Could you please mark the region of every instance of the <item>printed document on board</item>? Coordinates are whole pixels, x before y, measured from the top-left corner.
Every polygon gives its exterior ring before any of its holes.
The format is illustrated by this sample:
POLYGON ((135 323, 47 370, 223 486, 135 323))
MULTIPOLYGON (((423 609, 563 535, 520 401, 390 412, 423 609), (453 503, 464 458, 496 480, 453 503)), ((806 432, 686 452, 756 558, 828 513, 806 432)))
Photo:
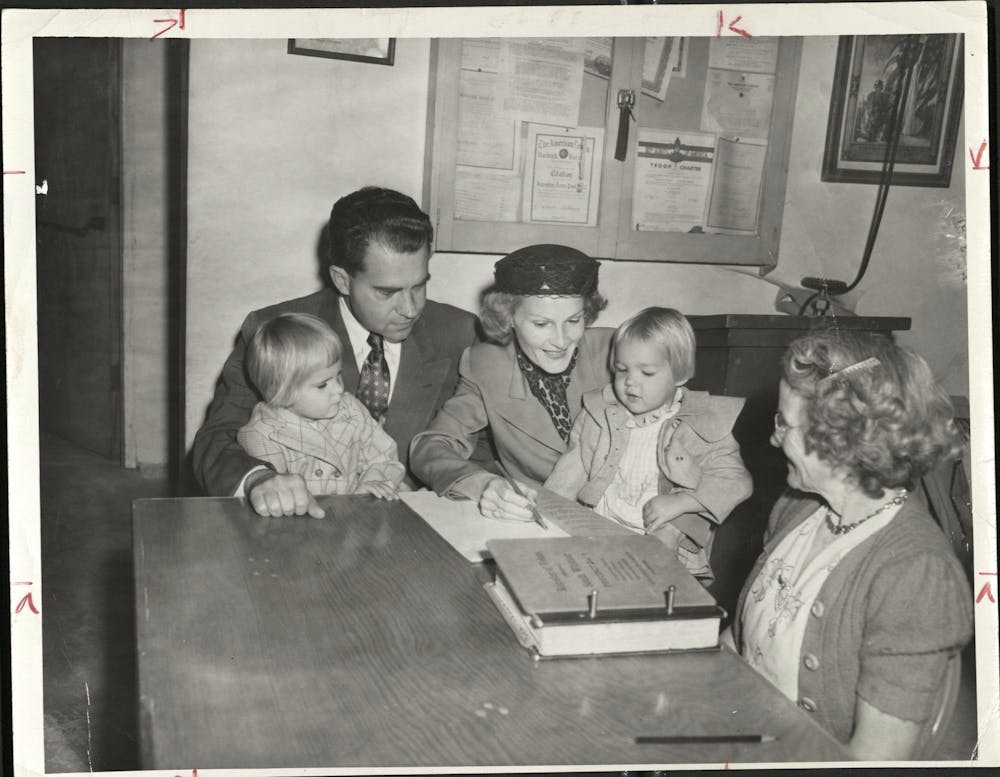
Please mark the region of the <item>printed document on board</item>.
POLYGON ((530 124, 528 130, 522 221, 530 223, 574 224, 584 226, 596 226, 597 220, 604 141, 604 129, 589 127, 561 127, 530 124))
POLYGON ((686 232, 703 227, 714 166, 715 152, 715 136, 681 131, 640 129, 637 142, 633 198, 632 226, 637 231, 663 231, 686 232))
POLYGON ((720 137, 718 142, 714 181, 712 189, 711 202, 706 223, 706 231, 730 234, 756 234, 764 165, 767 153, 767 146, 765 141, 745 140, 741 141, 720 137))

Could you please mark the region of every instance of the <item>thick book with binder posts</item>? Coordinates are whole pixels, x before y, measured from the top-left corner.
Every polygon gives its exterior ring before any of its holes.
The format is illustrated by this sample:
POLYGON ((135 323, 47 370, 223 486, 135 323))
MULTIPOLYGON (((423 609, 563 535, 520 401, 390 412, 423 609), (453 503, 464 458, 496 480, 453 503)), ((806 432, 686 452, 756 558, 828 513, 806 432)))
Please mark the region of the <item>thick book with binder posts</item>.
POLYGON ((522 645, 541 657, 574 656, 711 649, 717 647, 722 611, 711 596, 662 542, 651 536, 632 534, 591 537, 492 540, 486 544, 497 565, 496 579, 484 587, 522 645))

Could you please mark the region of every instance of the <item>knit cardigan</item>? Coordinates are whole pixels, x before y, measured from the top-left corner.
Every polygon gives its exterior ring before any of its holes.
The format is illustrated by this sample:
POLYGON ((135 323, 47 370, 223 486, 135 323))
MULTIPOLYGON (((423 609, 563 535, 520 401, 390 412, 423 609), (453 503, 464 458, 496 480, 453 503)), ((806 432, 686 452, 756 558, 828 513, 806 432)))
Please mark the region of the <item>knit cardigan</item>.
MULTIPOLYGON (((909 499, 888 524, 845 555, 831 572, 812 605, 801 649, 797 703, 844 744, 853 736, 856 696, 881 711, 907 721, 923 722, 935 711, 948 658, 970 640, 972 632, 972 597, 967 578, 941 530, 915 496, 909 499)), ((768 556, 777 544, 820 506, 818 498, 790 490, 778 500, 769 521, 763 550, 740 595, 733 628, 737 646, 743 651, 742 614, 748 594, 768 556)))

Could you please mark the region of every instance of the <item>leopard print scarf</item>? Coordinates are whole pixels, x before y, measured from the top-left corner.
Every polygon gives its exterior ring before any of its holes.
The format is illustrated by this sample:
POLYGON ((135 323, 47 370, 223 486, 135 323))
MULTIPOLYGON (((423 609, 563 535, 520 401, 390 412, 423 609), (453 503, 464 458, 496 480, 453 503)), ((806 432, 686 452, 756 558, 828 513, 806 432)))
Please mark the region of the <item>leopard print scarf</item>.
POLYGON ((547 373, 532 362, 523 352, 515 337, 514 342, 518 365, 528 384, 531 392, 547 411, 557 431, 563 440, 567 442, 572 426, 573 418, 570 412, 566 393, 577 358, 580 349, 575 349, 568 366, 561 373, 555 374, 547 373))

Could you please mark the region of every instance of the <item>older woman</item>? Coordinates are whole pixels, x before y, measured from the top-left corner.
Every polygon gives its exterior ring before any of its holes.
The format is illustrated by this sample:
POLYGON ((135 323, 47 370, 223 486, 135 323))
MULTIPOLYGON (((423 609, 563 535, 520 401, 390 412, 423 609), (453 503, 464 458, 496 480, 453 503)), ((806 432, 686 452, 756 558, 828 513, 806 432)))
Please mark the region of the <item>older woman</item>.
POLYGON ((529 499, 517 493, 505 479, 470 462, 479 431, 489 427, 499 461, 511 477, 530 487, 544 481, 566 448, 568 437, 583 394, 609 382, 608 353, 612 329, 588 329, 606 303, 598 291, 598 262, 578 250, 558 245, 533 245, 513 252, 495 264, 495 285, 483 295, 480 317, 486 340, 465 350, 459 365, 460 381, 453 397, 446 402, 427 430, 412 439, 410 459, 413 472, 441 495, 474 500, 485 517, 512 520, 532 520, 529 499))
POLYGON ((880 336, 824 331, 796 339, 785 356, 772 444, 782 449, 788 461, 788 491, 778 500, 769 522, 763 551, 740 597, 734 628, 735 643, 748 662, 864 760, 886 760, 912 758, 924 722, 934 711, 949 657, 971 637, 971 596, 966 578, 940 528, 909 490, 938 463, 960 451, 949 400, 937 386, 924 359, 880 336))

